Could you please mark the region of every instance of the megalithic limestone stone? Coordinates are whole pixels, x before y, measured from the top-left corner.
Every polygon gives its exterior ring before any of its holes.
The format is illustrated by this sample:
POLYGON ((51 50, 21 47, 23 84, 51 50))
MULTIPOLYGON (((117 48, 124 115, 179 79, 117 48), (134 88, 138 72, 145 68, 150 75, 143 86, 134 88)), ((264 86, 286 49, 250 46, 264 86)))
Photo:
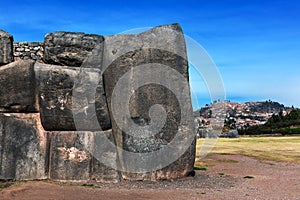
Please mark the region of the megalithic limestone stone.
MULTIPOLYGON (((93 49, 97 46, 103 46, 103 40, 104 40, 103 36, 98 35, 94 34, 86 34, 79 32, 56 32, 54 33, 50 33, 45 36, 44 45, 44 54, 43 59, 45 63, 50 64, 62 65, 69 66, 80 67, 85 59, 90 56, 93 49)), ((102 56, 102 49, 100 48, 100 52, 99 56, 102 56)), ((99 60, 102 60, 102 57, 99 57, 99 60)))
POLYGON ((87 145, 91 146, 93 141, 92 134, 79 133, 75 132, 53 132, 48 134, 51 141, 50 163, 50 168, 49 175, 50 179, 55 180, 90 180, 90 171, 91 167, 92 159, 91 155, 88 150, 84 149, 84 145, 82 145, 82 141, 86 141, 87 145))
POLYGON ((50 131, 65 131, 86 130, 90 131, 103 130, 111 129, 111 124, 102 83, 102 78, 100 75, 99 69, 93 68, 85 69, 83 73, 80 73, 80 69, 72 67, 51 65, 36 63, 34 67, 39 88, 39 101, 41 118, 44 129, 50 131), (74 96, 76 93, 76 100, 74 96))
POLYGON ((39 114, 30 114, 16 113, 14 114, 0 114, 0 179, 7 180, 25 180, 46 179, 48 174, 48 145, 47 136, 41 125, 39 118, 39 114))
POLYGON ((0 67, 0 112, 38 112, 37 91, 35 79, 35 75, 33 67, 34 67, 34 61, 30 60, 20 60, 15 62, 14 62, 4 66, 0 67))
MULTIPOLYGON (((106 166, 101 163, 101 157, 103 152, 96 152, 100 149, 96 146, 103 137, 111 138, 112 134, 111 129, 107 131, 91 132, 73 132, 69 131, 65 132, 49 132, 49 137, 51 141, 50 164, 50 168, 49 175, 50 179, 55 180, 92 180, 104 182, 119 182, 119 174, 117 170, 111 168, 106 166)), ((105 152, 112 165, 116 165, 117 159, 116 150, 114 150, 109 152, 105 152)))
POLYGON ((188 79, 188 66, 185 43, 184 37, 181 28, 177 23, 171 25, 159 26, 138 35, 115 35, 105 37, 103 60, 102 69, 104 72, 104 82, 108 105, 112 122, 112 127, 117 146, 119 147, 118 153, 120 161, 123 178, 131 180, 148 180, 167 179, 183 177, 192 172, 195 158, 195 133, 193 129, 193 118, 188 79))
POLYGON ((112 130, 106 130, 108 131, 103 131, 93 132, 94 139, 93 148, 92 152, 93 152, 92 175, 91 179, 100 182, 117 182, 121 180, 120 174, 118 170, 119 160, 115 143, 113 133, 112 135, 112 130))
POLYGON ((13 62, 14 58, 13 57, 13 36, 6 32, 2 30, 0 30, 0 66, 2 65, 9 64, 7 63, 13 62))

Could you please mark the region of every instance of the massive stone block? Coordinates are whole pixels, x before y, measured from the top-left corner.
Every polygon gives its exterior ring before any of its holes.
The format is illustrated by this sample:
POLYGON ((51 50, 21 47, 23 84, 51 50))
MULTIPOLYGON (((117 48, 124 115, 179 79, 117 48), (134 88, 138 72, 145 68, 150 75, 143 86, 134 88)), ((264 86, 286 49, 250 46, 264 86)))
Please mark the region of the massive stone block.
POLYGON ((0 179, 26 180, 43 179, 47 179, 48 162, 48 158, 46 134, 41 125, 39 119, 39 114, 0 114, 0 179))
POLYGON ((50 158, 50 170, 49 174, 50 179, 55 180, 94 180, 104 182, 115 182, 119 181, 119 175, 117 171, 113 169, 108 167, 101 163, 101 158, 105 159, 110 161, 112 165, 116 165, 117 159, 116 150, 108 152, 104 155, 100 154, 104 152, 97 152, 103 147, 98 147, 101 143, 100 139, 104 139, 104 137, 112 137, 111 130, 104 132, 50 132, 51 147, 50 158), (109 158, 102 157, 106 155, 109 155, 109 158))
POLYGON ((117 182, 121 180, 120 175, 118 170, 119 162, 117 151, 114 139, 112 132, 112 130, 107 130, 109 131, 103 131, 95 132, 93 133, 94 137, 93 153, 92 174, 92 179, 99 182, 117 182))
MULTIPOLYGON (((78 32, 79 33, 69 32, 56 32, 54 33, 50 33, 45 36, 44 47, 44 59, 43 57, 45 63, 50 64, 62 65, 80 67, 83 62, 87 57, 91 55, 93 49, 97 47, 100 53, 99 56, 102 56, 103 39, 104 40, 103 36, 98 35, 94 34, 86 34, 78 32)), ((99 57, 99 60, 102 60, 102 57, 99 57)))
POLYGON ((35 62, 31 60, 21 60, 16 62, 11 63, 0 68, 0 94, 1 92, 0 101, 0 112, 38 112, 37 94, 35 80, 35 76, 33 67, 35 62))
POLYGON ((104 82, 106 95, 111 117, 114 136, 118 147, 123 150, 118 152, 123 178, 131 180, 143 180, 147 179, 151 180, 177 178, 185 176, 192 172, 195 158, 195 133, 193 129, 193 119, 188 80, 188 65, 184 37, 181 28, 177 23, 172 25, 160 26, 138 35, 117 35, 105 37, 104 54, 102 68, 104 72, 104 82))
POLYGON ((89 180, 91 168, 92 158, 88 150, 84 149, 84 144, 81 142, 85 141, 87 145, 91 146, 93 141, 92 140, 92 134, 88 134, 73 132, 51 132, 49 136, 51 141, 50 152, 50 166, 49 175, 50 179, 55 180, 89 180))
POLYGON ((13 36, 6 32, 2 30, 0 30, 0 66, 2 65, 9 64, 7 63, 13 62, 14 58, 13 57, 13 36))
POLYGON ((87 130, 91 131, 100 130, 106 130, 111 128, 111 124, 103 88, 102 78, 99 69, 91 68, 86 68, 81 72, 79 68, 51 65, 36 63, 34 67, 39 87, 39 101, 42 123, 44 128, 49 131, 64 131, 87 130))

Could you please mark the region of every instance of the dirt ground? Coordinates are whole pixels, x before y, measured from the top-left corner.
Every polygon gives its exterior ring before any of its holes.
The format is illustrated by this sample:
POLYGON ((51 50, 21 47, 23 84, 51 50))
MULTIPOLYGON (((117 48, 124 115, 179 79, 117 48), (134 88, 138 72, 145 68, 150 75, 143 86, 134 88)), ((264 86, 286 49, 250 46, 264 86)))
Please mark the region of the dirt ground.
MULTIPOLYGON (((105 184, 91 183, 100 187, 96 187, 78 186, 83 183, 70 184, 46 181, 40 181, 18 182, 6 188, 0 189, 0 199, 22 199, 26 200, 33 199, 105 199, 112 200, 167 199, 300 199, 300 164, 290 163, 266 162, 261 162, 251 158, 239 155, 213 155, 206 158, 207 171, 197 170, 195 176, 177 180, 154 182, 128 182, 124 181, 116 184, 109 183, 105 184)), ((0 183, 3 186, 9 183, 0 183)))

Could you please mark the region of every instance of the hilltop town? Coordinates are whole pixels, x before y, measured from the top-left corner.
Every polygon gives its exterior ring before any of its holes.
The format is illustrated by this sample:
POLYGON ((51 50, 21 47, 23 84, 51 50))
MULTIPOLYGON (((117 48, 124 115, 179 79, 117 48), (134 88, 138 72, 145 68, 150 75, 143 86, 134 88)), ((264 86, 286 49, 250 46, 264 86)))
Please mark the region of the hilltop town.
POLYGON ((195 119, 197 127, 197 132, 199 137, 204 137, 204 134, 208 133, 212 128, 217 126, 222 127, 222 134, 226 134, 230 133, 236 136, 238 131, 245 129, 252 126, 261 125, 265 124, 270 117, 281 112, 284 117, 293 110, 293 107, 286 107, 282 104, 268 100, 269 101, 252 102, 240 103, 227 101, 221 102, 215 102, 211 104, 207 104, 200 109, 194 112, 195 119))

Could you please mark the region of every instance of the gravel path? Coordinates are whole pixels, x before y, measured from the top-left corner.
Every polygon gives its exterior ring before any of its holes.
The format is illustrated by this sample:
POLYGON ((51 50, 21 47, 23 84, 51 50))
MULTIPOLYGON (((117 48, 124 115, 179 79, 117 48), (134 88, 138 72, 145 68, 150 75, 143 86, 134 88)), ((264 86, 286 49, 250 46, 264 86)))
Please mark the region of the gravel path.
POLYGON ((147 182, 129 182, 125 181, 115 184, 99 184, 100 188, 96 188, 79 186, 71 186, 55 182, 45 181, 19 182, 7 188, 0 190, 0 199, 70 199, 107 199, 111 200, 152 199, 300 199, 300 164, 269 162, 260 162, 251 158, 238 155, 215 155, 206 160, 208 164, 207 171, 197 171, 195 176, 173 181, 147 182))

